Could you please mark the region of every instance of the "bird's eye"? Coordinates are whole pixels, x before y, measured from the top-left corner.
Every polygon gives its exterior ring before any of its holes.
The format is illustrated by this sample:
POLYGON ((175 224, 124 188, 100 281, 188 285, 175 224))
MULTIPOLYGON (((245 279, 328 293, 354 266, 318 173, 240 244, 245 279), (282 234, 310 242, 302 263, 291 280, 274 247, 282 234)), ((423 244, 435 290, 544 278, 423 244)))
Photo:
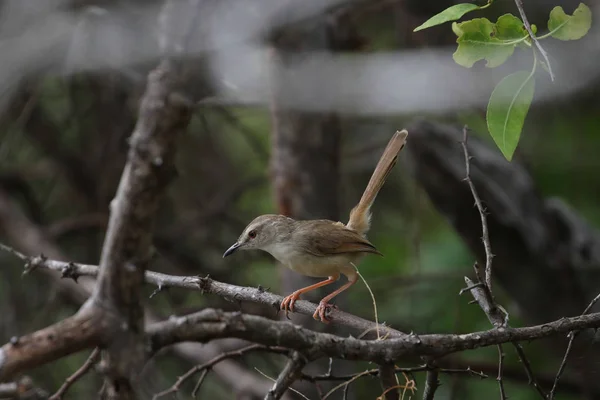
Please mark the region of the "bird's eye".
POLYGON ((256 232, 257 231, 253 230, 249 232, 248 235, 251 239, 255 238, 256 236, 256 232))

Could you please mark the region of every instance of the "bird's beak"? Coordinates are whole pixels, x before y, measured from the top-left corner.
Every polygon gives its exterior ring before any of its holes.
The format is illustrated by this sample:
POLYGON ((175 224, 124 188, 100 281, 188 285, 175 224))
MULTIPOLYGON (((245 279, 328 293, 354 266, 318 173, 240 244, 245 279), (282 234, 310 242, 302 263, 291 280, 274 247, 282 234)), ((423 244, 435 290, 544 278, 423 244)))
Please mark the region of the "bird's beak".
POLYGON ((223 255, 223 259, 224 258, 230 255, 236 251, 241 245, 239 242, 237 242, 227 249, 223 255))

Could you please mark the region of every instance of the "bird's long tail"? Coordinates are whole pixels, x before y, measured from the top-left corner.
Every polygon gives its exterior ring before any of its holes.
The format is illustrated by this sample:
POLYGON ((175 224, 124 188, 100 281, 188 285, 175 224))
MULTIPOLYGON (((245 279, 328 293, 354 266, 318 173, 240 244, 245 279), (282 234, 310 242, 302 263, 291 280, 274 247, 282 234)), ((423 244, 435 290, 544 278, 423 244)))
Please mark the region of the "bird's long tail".
POLYGON ((381 157, 360 200, 358 204, 352 209, 347 227, 352 229, 365 236, 370 227, 371 213, 370 209, 377 195, 384 183, 391 170, 396 163, 398 154, 405 145, 408 134, 406 130, 396 132, 390 140, 381 157))

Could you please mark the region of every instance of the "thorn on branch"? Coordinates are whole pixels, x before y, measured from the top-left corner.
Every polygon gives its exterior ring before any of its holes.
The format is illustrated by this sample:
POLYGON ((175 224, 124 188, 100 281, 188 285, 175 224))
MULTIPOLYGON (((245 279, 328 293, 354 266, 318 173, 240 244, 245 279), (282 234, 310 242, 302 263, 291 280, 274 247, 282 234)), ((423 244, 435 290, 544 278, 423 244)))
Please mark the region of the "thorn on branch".
POLYGON ((62 269, 61 274, 61 278, 69 278, 73 279, 74 282, 77 283, 80 276, 77 270, 77 269, 76 265, 72 262, 70 262, 62 269))
POLYGON ((150 294, 149 299, 151 299, 156 295, 162 291, 168 289, 160 282, 159 282, 156 289, 150 294))
POLYGON ((40 254, 40 255, 32 257, 26 257, 25 259, 26 261, 22 275, 25 275, 36 269, 39 266, 43 264, 47 261, 47 257, 43 254, 40 254))

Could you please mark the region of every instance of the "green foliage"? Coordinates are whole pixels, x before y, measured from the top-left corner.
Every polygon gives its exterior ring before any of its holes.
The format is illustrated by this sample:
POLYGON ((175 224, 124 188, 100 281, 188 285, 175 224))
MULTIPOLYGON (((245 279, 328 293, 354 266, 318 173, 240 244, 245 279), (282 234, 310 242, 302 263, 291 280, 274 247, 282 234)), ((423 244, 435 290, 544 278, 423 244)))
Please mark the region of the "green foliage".
POLYGON ((485 18, 478 18, 458 24, 453 23, 453 30, 458 36, 457 42, 459 46, 453 56, 456 63, 462 66, 469 68, 476 62, 483 59, 487 60, 486 66, 491 68, 496 67, 504 63, 512 54, 516 46, 527 38, 527 33, 523 26, 521 20, 511 14, 505 14, 499 18, 495 24, 485 18))
POLYGON ((511 160, 518 143, 523 125, 534 94, 534 87, 535 81, 533 75, 533 71, 520 71, 507 76, 497 85, 493 91, 488 104, 487 113, 487 125, 490 133, 495 142, 507 160, 511 160))
POLYGON ((435 15, 419 26, 412 31, 415 32, 448 22, 458 20, 468 12, 480 9, 481 7, 473 4, 467 3, 461 3, 450 7, 440 13, 435 15))
POLYGON ((565 41, 568 40, 576 40, 581 38, 586 35, 590 28, 592 15, 590 9, 585 4, 580 3, 572 16, 567 15, 561 7, 557 6, 551 11, 548 23, 549 34, 554 38, 565 41))
MULTIPOLYGON (((515 47, 524 45, 531 48, 532 42, 551 37, 561 40, 577 40, 584 36, 591 28, 591 10, 582 2, 570 16, 559 5, 551 11, 548 23, 549 33, 538 37, 536 25, 531 25, 532 37, 525 27, 524 21, 511 14, 502 15, 494 24, 486 18, 477 18, 460 23, 452 22, 452 30, 457 36, 458 48, 452 56, 456 63, 467 68, 472 67, 477 61, 486 60, 486 67, 493 68, 503 64, 513 54, 515 47)), ((505 157, 510 161, 519 142, 524 122, 534 95, 534 74, 537 63, 533 47, 534 63, 532 72, 518 72, 505 77, 495 88, 488 103, 487 116, 487 124, 489 132, 505 157)), ((468 12, 485 8, 492 4, 490 0, 486 5, 481 7, 468 4, 460 4, 449 8, 436 15, 414 30, 416 31, 459 19, 468 12)), ((549 73, 549 66, 542 64, 549 73)))

